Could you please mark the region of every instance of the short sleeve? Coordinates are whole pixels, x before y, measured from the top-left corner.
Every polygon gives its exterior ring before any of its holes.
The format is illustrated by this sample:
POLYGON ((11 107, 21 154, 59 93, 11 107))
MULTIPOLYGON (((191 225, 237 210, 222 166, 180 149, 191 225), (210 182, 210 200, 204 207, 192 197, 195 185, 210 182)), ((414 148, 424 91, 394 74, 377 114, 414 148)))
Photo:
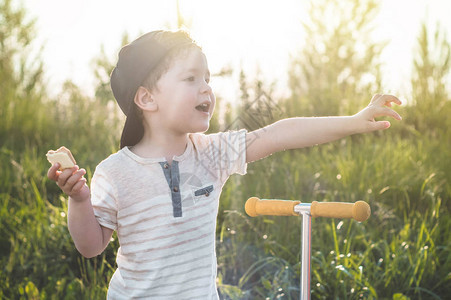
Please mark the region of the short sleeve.
POLYGON ((242 175, 246 174, 247 169, 246 156, 246 135, 247 131, 243 129, 244 130, 223 132, 207 135, 205 141, 207 145, 200 146, 198 150, 203 153, 202 164, 211 172, 217 173, 219 178, 224 182, 231 174, 238 174, 242 175))
POLYGON ((95 172, 91 181, 91 201, 96 218, 101 226, 103 226, 113 230, 117 230, 117 204, 114 190, 113 186, 109 181, 107 177, 98 166, 95 172))
POLYGON ((246 154, 246 135, 247 131, 243 129, 239 131, 230 131, 225 133, 219 134, 220 140, 219 142, 222 144, 223 153, 222 154, 226 159, 221 163, 225 163, 226 167, 228 171, 229 175, 235 174, 245 175, 247 171, 246 154))

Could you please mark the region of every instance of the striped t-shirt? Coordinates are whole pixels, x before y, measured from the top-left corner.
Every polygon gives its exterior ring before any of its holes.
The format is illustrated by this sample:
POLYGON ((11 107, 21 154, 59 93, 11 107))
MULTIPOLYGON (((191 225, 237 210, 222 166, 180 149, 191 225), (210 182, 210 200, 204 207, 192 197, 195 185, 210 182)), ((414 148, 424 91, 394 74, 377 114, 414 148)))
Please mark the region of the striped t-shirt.
POLYGON ((216 272, 215 236, 219 197, 223 186, 229 176, 235 173, 246 174, 246 130, 241 130, 208 135, 200 134, 190 134, 186 150, 182 155, 173 158, 173 162, 169 165, 164 158, 143 158, 134 154, 126 147, 101 162, 97 167, 91 183, 92 203, 97 220, 103 226, 117 231, 120 246, 117 256, 117 269, 111 279, 108 292, 108 299, 217 299, 216 272))

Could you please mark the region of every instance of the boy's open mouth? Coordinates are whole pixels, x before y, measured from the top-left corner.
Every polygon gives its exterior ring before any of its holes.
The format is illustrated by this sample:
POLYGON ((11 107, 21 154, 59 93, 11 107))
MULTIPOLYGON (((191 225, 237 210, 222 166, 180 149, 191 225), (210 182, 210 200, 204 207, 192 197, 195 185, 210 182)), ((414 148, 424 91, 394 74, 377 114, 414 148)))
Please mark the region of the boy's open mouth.
POLYGON ((196 109, 203 112, 209 112, 209 107, 211 106, 207 103, 203 103, 203 104, 196 106, 196 109))

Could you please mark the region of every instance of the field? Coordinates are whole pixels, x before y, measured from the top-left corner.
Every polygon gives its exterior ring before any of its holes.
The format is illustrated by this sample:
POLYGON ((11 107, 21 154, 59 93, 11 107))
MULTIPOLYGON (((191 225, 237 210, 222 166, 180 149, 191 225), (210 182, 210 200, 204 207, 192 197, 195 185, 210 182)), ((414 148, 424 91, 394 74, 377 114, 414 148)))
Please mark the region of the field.
MULTIPOLYGON (((223 299, 297 299, 299 294, 301 219, 296 217, 269 217, 249 218, 244 211, 244 202, 251 196, 305 201, 368 201, 373 213, 368 221, 360 223, 348 220, 314 219, 312 223, 312 299, 444 299, 451 294, 451 133, 449 84, 444 78, 449 71, 449 44, 444 40, 441 45, 448 45, 443 60, 432 62, 426 52, 421 53, 412 85, 412 94, 407 104, 396 109, 405 119, 401 122, 392 121, 392 128, 383 132, 348 137, 336 142, 305 149, 285 151, 249 165, 247 175, 231 177, 223 189, 217 226, 218 288, 223 299)), ((79 165, 87 169, 88 183, 97 164, 110 154, 118 150, 119 136, 123 122, 102 74, 109 74, 111 67, 102 55, 97 62, 98 82, 96 97, 88 97, 73 83, 67 82, 56 99, 49 97, 42 77, 44 68, 31 57, 21 56, 32 43, 32 26, 25 26, 16 12, 3 1, 0 12, 9 27, 24 30, 7 30, 8 34, 2 34, 2 56, 0 60, 0 167, 0 299, 105 299, 109 279, 115 270, 115 255, 119 246, 115 236, 104 253, 93 259, 85 259, 76 250, 67 229, 67 198, 46 176, 49 165, 45 157, 46 151, 64 145, 72 150, 79 165)), ((326 107, 340 107, 341 99, 348 99, 346 110, 357 112, 381 86, 378 82, 370 86, 342 85, 321 87, 310 85, 311 89, 298 97, 295 87, 291 99, 273 99, 270 89, 263 82, 250 83, 242 73, 241 79, 242 97, 235 106, 218 97, 217 115, 212 121, 210 132, 238 127, 253 129, 255 118, 264 123, 304 112, 308 115, 330 113, 311 109, 306 103, 316 103, 319 94, 330 101, 326 107)), ((419 42, 428 49, 427 36, 419 42)), ((300 79, 292 69, 292 79, 300 79)), ((340 109, 330 112, 341 115, 340 109)))
MULTIPOLYGON (((448 128, 436 129, 433 135, 417 133, 411 125, 394 124, 392 128, 385 132, 347 138, 337 142, 306 149, 283 152, 261 161, 250 164, 246 176, 233 176, 223 190, 217 231, 218 277, 220 292, 226 297, 233 299, 277 298, 296 299, 299 287, 300 257, 300 217, 270 217, 250 218, 244 214, 244 201, 250 197, 328 201, 349 201, 366 200, 372 207, 372 217, 364 223, 346 220, 313 219, 313 254, 312 295, 318 299, 343 299, 409 297, 416 299, 441 299, 450 293, 451 245, 449 208, 450 204, 451 161, 449 155, 451 141, 448 128)), ((23 125, 5 139, 0 152, 0 161, 2 166, 0 203, 2 271, 0 277, 0 291, 2 298, 98 299, 104 296, 115 265, 114 260, 118 245, 114 240, 105 253, 95 259, 85 260, 75 250, 66 226, 67 199, 46 176, 48 164, 45 158, 46 150, 63 144, 73 149, 79 164, 87 167, 90 177, 97 162, 105 157, 117 147, 117 131, 109 130, 116 124, 95 117, 107 113, 93 104, 78 107, 80 113, 66 116, 57 124, 52 125, 60 109, 41 103, 44 107, 31 109, 29 116, 14 124, 23 125), (44 128, 35 136, 35 126, 44 128), (32 115, 45 113, 47 118, 32 115), (27 120, 34 120, 27 129, 27 120), (49 124, 39 124, 35 120, 40 120, 49 124), (103 120, 94 123, 88 120, 103 120), (51 111, 56 114, 48 118, 51 111)), ((400 111, 407 120, 415 107, 408 107, 400 111)), ((68 102, 68 106, 77 107, 76 103, 68 102)))

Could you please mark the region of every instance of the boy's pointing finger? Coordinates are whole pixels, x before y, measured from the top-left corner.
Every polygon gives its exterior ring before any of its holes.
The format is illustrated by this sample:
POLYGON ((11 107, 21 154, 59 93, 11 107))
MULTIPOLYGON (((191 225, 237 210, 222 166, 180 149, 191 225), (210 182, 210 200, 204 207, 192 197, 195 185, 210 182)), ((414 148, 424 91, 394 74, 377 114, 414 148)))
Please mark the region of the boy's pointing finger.
POLYGON ((398 104, 396 105, 401 105, 402 103, 400 99, 395 96, 391 95, 384 95, 380 98, 383 106, 384 105, 385 105, 390 107, 392 102, 398 104))
POLYGON ((385 107, 379 107, 375 112, 374 117, 388 116, 392 117, 397 120, 402 120, 402 117, 395 111, 389 108, 385 107))

